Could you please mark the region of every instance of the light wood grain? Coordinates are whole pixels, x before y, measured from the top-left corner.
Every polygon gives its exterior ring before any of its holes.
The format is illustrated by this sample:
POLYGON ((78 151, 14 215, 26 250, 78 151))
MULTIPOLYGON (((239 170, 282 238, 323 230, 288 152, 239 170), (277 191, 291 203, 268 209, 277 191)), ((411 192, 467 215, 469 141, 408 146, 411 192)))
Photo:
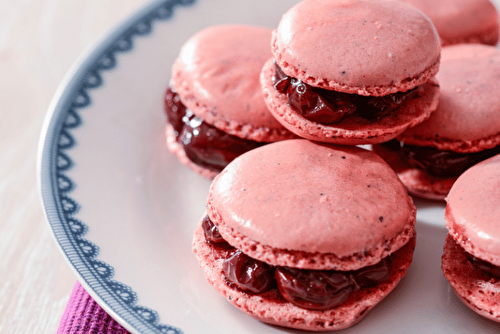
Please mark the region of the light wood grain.
POLYGON ((42 211, 36 181, 36 156, 39 137, 44 116, 53 94, 65 74, 79 55, 97 39, 147 1, 143 0, 18 0, 0 0, 0 333, 55 333, 76 278, 58 249, 42 211))

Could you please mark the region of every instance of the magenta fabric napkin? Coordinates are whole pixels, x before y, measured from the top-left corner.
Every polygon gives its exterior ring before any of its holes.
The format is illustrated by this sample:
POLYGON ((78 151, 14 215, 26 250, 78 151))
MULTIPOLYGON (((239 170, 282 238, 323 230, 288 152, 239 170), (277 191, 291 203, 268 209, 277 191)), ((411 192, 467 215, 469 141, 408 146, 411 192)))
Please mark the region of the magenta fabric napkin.
POLYGON ((57 334, 129 334, 130 332, 125 329, 101 308, 78 282, 76 282, 66 307, 58 328, 57 334))

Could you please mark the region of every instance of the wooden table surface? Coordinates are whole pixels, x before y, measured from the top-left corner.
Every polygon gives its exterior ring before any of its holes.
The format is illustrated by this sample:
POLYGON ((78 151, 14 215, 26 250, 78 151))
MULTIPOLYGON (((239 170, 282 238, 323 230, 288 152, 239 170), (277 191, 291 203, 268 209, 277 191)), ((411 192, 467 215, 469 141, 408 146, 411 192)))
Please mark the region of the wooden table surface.
MULTIPOLYGON (((36 162, 39 137, 44 117, 54 92, 65 74, 80 54, 118 23, 149 1, 147 0, 0 0, 0 333, 55 333, 72 289, 77 279, 57 247, 43 213, 37 187, 36 162)), ((492 0, 498 5, 500 0, 492 0)))
POLYGON ((57 247, 43 213, 37 187, 36 160, 39 137, 43 120, 53 94, 65 74, 80 54, 100 37, 138 8, 145 4, 148 0, 0 0, 0 333, 55 333, 76 278, 57 247))

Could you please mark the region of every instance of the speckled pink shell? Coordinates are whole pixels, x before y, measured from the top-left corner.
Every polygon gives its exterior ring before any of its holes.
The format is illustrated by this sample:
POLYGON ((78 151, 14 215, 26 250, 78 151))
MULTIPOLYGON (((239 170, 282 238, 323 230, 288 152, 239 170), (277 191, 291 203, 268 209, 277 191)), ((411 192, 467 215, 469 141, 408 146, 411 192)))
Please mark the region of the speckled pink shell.
POLYGON ((182 47, 179 55, 172 67, 172 84, 184 104, 207 123, 225 132, 238 137, 263 142, 270 142, 278 140, 293 138, 293 134, 288 131, 269 113, 262 96, 259 81, 259 77, 262 66, 271 55, 270 48, 271 30, 259 27, 236 25, 221 25, 208 27, 193 35, 182 47))
POLYGON ((265 101, 272 114, 288 129, 300 137, 317 141, 346 145, 359 145, 385 142, 394 138, 410 127, 414 126, 426 120, 437 107, 439 95, 439 84, 435 78, 431 78, 425 83, 417 87, 417 96, 408 100, 393 113, 374 121, 369 121, 362 117, 351 115, 339 123, 329 125, 317 123, 304 118, 290 107, 286 94, 279 93, 273 86, 272 78, 275 73, 272 58, 263 67, 261 75, 261 85, 265 101))
POLYGON ((272 264, 299 268, 320 269, 355 270, 378 262, 407 243, 414 234, 416 210, 404 187, 392 169, 378 156, 372 152, 358 147, 340 146, 329 146, 301 139, 273 143, 248 152, 231 162, 213 181, 207 202, 207 209, 210 219, 217 225, 222 236, 232 245, 254 258, 272 264))
POLYGON ((438 107, 427 120, 401 134, 398 138, 408 144, 435 147, 441 150, 450 150, 458 152, 476 152, 495 147, 500 144, 500 48, 479 44, 461 44, 443 48, 441 66, 440 70, 436 77, 440 83, 441 91, 438 107))
POLYGON ((499 39, 499 17, 498 12, 494 4, 489 0, 441 0, 437 1, 433 0, 401 0, 418 8, 431 19, 441 39, 443 46, 448 45, 464 43, 479 43, 491 45, 496 45, 499 39))
POLYGON ((271 44, 274 57, 279 65, 286 74, 299 79, 313 86, 354 94, 378 96, 408 90, 425 82, 436 74, 439 68, 440 51, 441 45, 436 31, 428 17, 414 7, 404 3, 387 0, 339 0, 335 1, 321 0, 306 0, 297 4, 284 14, 273 36, 271 44))
POLYGON ((354 325, 364 318, 372 308, 388 295, 405 275, 411 264, 416 238, 410 239, 408 243, 392 255, 392 267, 389 279, 375 287, 355 291, 343 304, 330 310, 318 311, 302 309, 288 302, 281 297, 276 288, 259 295, 249 294, 230 287, 222 271, 222 260, 214 260, 210 244, 205 242, 201 223, 195 231, 193 241, 193 250, 207 280, 220 294, 241 311, 254 318, 267 323, 292 328, 314 331, 327 331, 343 329, 354 325))
POLYGON ((500 154, 473 166, 461 175, 454 184, 446 199, 447 203, 445 218, 450 235, 468 252, 495 265, 500 267, 500 154))

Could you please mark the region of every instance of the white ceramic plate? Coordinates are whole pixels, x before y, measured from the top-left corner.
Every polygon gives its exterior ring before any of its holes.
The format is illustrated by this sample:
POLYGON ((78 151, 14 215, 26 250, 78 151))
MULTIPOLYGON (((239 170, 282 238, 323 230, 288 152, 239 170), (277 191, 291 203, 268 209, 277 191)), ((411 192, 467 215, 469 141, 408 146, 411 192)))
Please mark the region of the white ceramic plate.
MULTIPOLYGON (((42 133, 39 156, 39 175, 42 199, 48 221, 59 246, 82 284, 104 309, 132 333, 295 333, 299 332, 260 323, 235 309, 206 282, 191 250, 192 233, 204 211, 209 182, 181 165, 165 148, 163 131, 165 119, 161 100, 170 76, 170 67, 184 41, 203 27, 224 23, 241 23, 275 27, 282 13, 297 1, 164 0, 153 2, 122 24, 79 61, 61 85, 50 107, 42 133)), ((500 331, 500 326, 473 313, 458 300, 441 274, 440 259, 445 233, 442 205, 418 200, 418 237, 414 263, 399 286, 359 324, 343 333, 464 333, 471 332, 492 333, 500 331)))

